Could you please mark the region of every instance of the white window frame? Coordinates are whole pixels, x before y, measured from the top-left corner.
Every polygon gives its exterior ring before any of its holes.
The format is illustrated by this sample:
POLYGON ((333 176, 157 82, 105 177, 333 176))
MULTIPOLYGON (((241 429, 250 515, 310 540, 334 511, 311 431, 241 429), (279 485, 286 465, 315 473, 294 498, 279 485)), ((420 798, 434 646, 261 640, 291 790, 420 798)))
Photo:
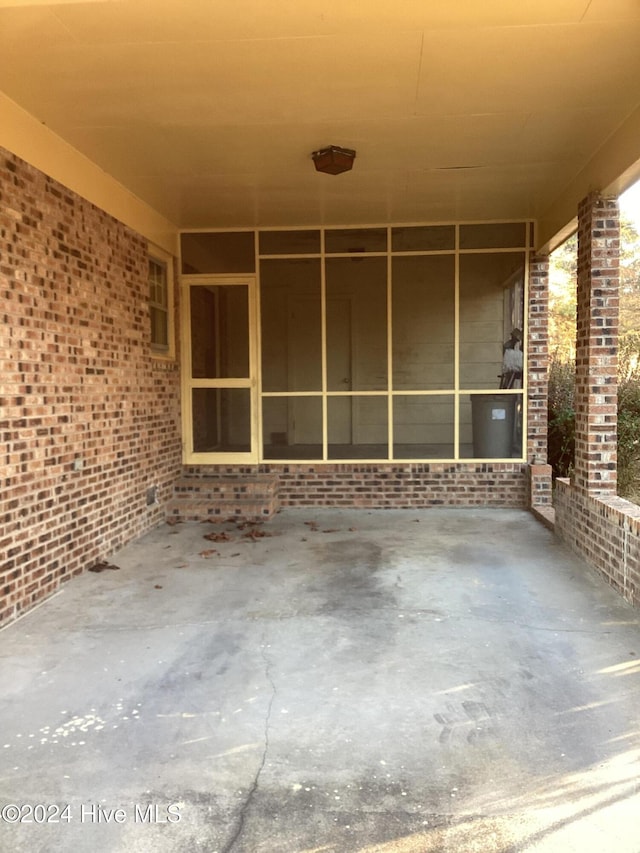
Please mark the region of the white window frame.
POLYGON ((157 264, 163 268, 165 275, 164 285, 165 289, 166 305, 161 305, 152 301, 150 289, 150 277, 148 273, 148 290, 149 311, 151 315, 151 308, 155 307, 166 312, 167 332, 167 344, 158 344, 152 340, 151 316, 149 317, 150 348, 152 357, 167 360, 175 360, 174 295, 174 258, 168 253, 156 246, 149 245, 148 261, 157 264))

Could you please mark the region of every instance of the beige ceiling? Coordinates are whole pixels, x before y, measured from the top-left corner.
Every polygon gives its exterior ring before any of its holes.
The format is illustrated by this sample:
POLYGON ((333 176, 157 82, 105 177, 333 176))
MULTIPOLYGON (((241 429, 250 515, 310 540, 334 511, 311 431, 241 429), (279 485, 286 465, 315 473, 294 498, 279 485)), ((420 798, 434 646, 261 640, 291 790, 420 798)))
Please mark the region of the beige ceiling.
MULTIPOLYGON (((43 3, 33 0, 0 0, 0 90, 179 227, 329 224, 529 217, 542 218, 590 180, 590 164, 617 139, 640 108, 640 0, 325 0, 98 0, 43 3), (309 153, 329 143, 357 149, 353 172, 334 176, 315 173, 309 153)), ((640 156, 640 141, 630 134, 616 169, 628 169, 640 156)))

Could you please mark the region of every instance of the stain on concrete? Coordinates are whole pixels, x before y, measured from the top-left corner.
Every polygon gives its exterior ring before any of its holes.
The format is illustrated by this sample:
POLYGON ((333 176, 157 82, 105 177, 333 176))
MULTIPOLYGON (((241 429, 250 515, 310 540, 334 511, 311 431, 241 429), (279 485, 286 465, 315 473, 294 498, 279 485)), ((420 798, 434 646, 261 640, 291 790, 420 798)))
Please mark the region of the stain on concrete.
POLYGON ((385 586, 378 576, 383 560, 383 552, 380 545, 360 537, 352 538, 331 541, 313 542, 310 546, 313 556, 313 568, 310 572, 309 592, 317 599, 319 612, 348 616, 349 612, 372 608, 380 608, 394 603, 395 597, 385 586))

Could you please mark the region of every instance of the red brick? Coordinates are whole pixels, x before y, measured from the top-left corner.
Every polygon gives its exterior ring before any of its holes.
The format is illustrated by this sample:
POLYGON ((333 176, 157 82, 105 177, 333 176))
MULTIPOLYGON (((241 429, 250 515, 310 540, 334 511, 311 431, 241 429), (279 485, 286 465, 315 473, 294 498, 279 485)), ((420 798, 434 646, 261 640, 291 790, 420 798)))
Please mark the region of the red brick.
POLYGON ((140 235, 14 156, 0 149, 1 241, 0 289, 2 373, 3 486, 0 496, 0 517, 3 521, 2 564, 20 566, 20 580, 11 598, 0 589, 0 622, 9 620, 55 590, 59 584, 159 522, 180 468, 178 364, 151 358, 148 329, 147 243, 140 235), (158 485, 162 503, 147 508, 145 491, 149 485, 158 485), (85 460, 82 472, 72 470, 76 457, 85 460), (126 465, 122 464, 120 452, 126 449, 126 465), (88 533, 78 536, 80 523, 88 533))

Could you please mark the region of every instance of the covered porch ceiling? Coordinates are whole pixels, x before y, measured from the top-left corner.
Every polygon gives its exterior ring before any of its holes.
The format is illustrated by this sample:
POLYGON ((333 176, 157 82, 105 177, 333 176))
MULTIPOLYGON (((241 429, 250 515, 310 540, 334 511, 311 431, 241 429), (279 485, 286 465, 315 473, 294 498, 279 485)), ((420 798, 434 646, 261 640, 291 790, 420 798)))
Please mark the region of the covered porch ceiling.
POLYGON ((321 4, 295 0, 103 0, 43 2, 36 0, 0 0, 0 91, 179 228, 238 227, 533 218, 539 221, 539 245, 549 241, 575 216, 576 202, 592 189, 620 192, 640 175, 640 2, 633 0, 463 0, 453 3, 431 0, 328 0, 321 4), (337 176, 316 173, 309 154, 328 143, 357 149, 354 171, 337 176))

